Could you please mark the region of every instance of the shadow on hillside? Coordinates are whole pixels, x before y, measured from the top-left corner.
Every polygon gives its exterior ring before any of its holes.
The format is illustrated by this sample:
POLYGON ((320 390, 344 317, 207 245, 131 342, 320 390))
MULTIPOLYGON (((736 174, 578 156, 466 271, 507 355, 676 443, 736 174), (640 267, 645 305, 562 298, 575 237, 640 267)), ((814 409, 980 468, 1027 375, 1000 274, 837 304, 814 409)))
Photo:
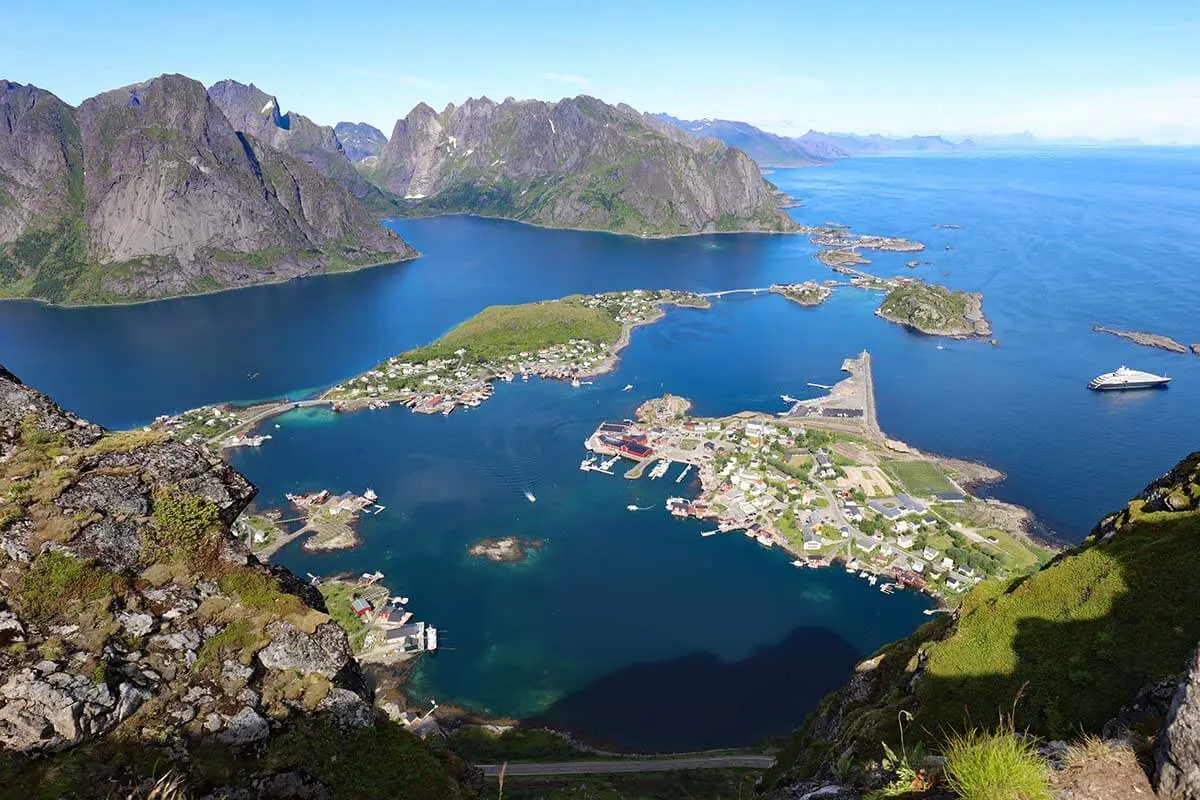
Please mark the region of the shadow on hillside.
POLYGON ((588 741, 617 748, 647 752, 672 752, 747 745, 765 737, 783 734, 795 728, 825 694, 844 682, 863 655, 831 631, 803 626, 794 630, 777 643, 757 649, 741 661, 726 662, 707 652, 698 652, 665 661, 626 666, 561 699, 542 714, 525 722, 531 726, 546 725, 569 730, 588 741))
POLYGON ((1017 725, 1054 738, 1072 737, 1082 730, 1097 731, 1147 684, 1183 671, 1200 638, 1200 519, 1185 517, 1135 526, 1102 546, 1058 560, 1052 569, 1028 577, 997 602, 1020 607, 1010 616, 985 606, 960 623, 958 637, 939 648, 943 657, 953 648, 953 659, 932 658, 919 687, 920 722, 930 731, 964 727, 966 719, 976 726, 994 726, 999 712, 1009 712, 1018 693, 1017 725), (972 674, 971 654, 1000 652, 1011 646, 1013 670, 994 674, 972 674))

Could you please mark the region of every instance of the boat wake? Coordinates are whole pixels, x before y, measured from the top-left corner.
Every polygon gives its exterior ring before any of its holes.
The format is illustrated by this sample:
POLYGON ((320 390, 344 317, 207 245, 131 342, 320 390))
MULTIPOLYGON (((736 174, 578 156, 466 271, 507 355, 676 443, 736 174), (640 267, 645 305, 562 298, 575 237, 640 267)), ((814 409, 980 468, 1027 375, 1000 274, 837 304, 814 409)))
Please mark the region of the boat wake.
POLYGON ((633 504, 631 504, 626 507, 628 511, 634 512, 639 511, 643 511, 650 510, 655 507, 653 505, 644 507, 640 507, 633 504))

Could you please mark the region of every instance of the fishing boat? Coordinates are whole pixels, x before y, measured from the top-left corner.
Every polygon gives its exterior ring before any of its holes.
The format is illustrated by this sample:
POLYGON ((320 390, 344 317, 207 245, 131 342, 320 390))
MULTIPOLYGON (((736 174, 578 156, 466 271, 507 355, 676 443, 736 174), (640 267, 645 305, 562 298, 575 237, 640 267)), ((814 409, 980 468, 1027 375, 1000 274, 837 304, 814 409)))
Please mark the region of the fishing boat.
POLYGON ((581 461, 579 468, 582 471, 589 471, 595 468, 597 457, 593 455, 586 458, 581 461))
POLYGON ((536 499, 535 495, 530 491, 526 490, 524 493, 525 498, 531 503, 535 503, 536 499))
POLYGON ((804 561, 797 559, 790 562, 792 566, 799 568, 805 565, 804 561))
POLYGON ((793 404, 799 402, 798 399, 786 394, 780 395, 782 401, 789 404, 793 404))
POLYGON ((633 385, 631 384, 627 384, 623 389, 622 391, 627 392, 631 391, 633 389, 633 385))

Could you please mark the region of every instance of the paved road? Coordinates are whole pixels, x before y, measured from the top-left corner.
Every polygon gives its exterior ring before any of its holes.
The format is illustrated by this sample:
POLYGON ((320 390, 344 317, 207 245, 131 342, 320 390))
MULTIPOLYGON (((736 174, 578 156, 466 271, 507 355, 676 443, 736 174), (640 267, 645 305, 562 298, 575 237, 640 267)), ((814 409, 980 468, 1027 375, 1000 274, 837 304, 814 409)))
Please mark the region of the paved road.
MULTIPOLYGON (((540 776, 611 773, 637 773, 720 768, 745 768, 766 769, 774 764, 775 758, 770 756, 737 755, 733 756, 720 756, 627 760, 556 762, 548 763, 511 763, 507 765, 506 776, 540 776)), ((502 769, 501 765, 476 765, 489 777, 497 777, 502 769)))

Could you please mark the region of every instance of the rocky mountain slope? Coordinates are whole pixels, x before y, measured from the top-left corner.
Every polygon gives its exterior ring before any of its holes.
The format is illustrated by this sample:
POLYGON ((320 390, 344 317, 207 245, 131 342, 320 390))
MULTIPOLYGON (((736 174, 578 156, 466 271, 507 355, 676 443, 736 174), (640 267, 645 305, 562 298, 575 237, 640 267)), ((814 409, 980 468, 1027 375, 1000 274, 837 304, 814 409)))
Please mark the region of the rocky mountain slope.
POLYGON ((625 106, 612 106, 584 95, 556 102, 472 99, 459 106, 450 105, 440 113, 421 103, 397 123, 377 162, 363 166, 364 173, 381 188, 414 202, 414 213, 462 212, 505 217, 541 225, 606 230, 642 235, 673 235, 702 232, 791 230, 795 224, 776 206, 771 188, 748 155, 715 142, 683 136, 625 106))
POLYGON ((339 122, 333 129, 347 156, 352 162, 357 162, 366 158, 379 155, 387 141, 386 135, 378 129, 366 123, 339 122))
POLYGON ((230 535, 230 524, 254 496, 256 489, 224 462, 201 450, 152 433, 111 433, 71 415, 0 367, 0 784, 10 796, 80 797, 120 797, 171 770, 196 793, 237 789, 255 797, 360 797, 452 798, 474 796, 469 768, 377 716, 344 630, 327 616, 319 593, 285 570, 261 565, 230 535))
POLYGON ((72 108, 44 90, 0 81, 0 292, 0 296, 32 297, 71 304, 138 300, 245 285, 415 256, 414 251, 396 235, 381 228, 347 191, 299 159, 235 129, 201 84, 178 74, 164 76, 96 96, 72 108))
MULTIPOLYGON (((882 742, 898 750, 903 725, 909 751, 918 740, 935 750, 951 731, 994 724, 999 714, 1015 713, 1016 728, 1053 740, 1098 733, 1143 747, 1159 742, 1158 756, 1140 750, 1160 783, 1200 794, 1200 753, 1188 731, 1200 730, 1200 669, 1193 655, 1200 637, 1200 547, 1200 455, 1197 451, 1148 487, 1123 509, 1105 518, 1081 546, 1060 556, 1037 573, 1007 582, 986 581, 968 592, 956 614, 943 615, 861 663, 850 682, 824 699, 788 744, 766 782, 785 798, 809 780, 859 774, 865 781, 883 758, 882 742), (1191 658, 1191 673, 1175 690, 1191 658)), ((1166 797, 1200 797, 1170 788, 1166 797)))
POLYGON ((208 94, 236 130, 247 134, 263 145, 302 161, 324 176, 339 183, 358 199, 372 208, 386 208, 388 203, 379 190, 364 179, 353 166, 333 127, 319 125, 303 115, 291 111, 282 114, 277 98, 264 92, 252 84, 248 85, 227 79, 208 87, 208 94))

